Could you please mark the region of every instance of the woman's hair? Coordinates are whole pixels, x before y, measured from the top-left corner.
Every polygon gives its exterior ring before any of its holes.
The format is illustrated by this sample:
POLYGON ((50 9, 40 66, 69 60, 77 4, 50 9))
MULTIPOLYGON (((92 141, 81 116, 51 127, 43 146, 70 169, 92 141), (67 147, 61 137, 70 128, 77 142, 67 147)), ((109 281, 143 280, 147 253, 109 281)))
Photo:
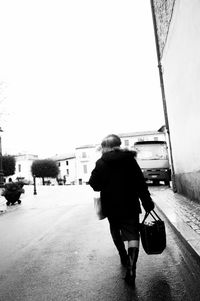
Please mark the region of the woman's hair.
POLYGON ((101 147, 104 148, 111 148, 120 147, 121 143, 121 141, 120 137, 116 136, 118 135, 112 134, 107 136, 103 139, 103 140, 101 144, 101 147))

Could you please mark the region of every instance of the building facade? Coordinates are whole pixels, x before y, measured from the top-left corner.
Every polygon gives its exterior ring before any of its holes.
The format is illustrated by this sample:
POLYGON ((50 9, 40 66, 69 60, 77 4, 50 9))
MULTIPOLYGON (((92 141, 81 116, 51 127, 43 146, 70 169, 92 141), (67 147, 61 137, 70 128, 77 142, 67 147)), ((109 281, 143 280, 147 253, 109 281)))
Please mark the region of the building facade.
POLYGON ((135 132, 122 134, 118 134, 121 139, 123 148, 134 149, 134 144, 135 142, 144 141, 166 141, 165 132, 166 131, 146 131, 142 132, 135 132))
POLYGON ((75 154, 73 153, 68 153, 70 154, 58 155, 57 155, 51 158, 52 160, 56 161, 59 168, 59 174, 57 179, 53 181, 55 185, 56 181, 61 185, 72 185, 76 183, 76 163, 75 154))
POLYGON ((101 155, 98 144, 92 144, 88 145, 85 145, 78 147, 75 149, 76 159, 76 184, 84 184, 88 182, 91 172, 95 165, 96 160, 101 156, 101 155))
POLYGON ((38 157, 37 155, 29 154, 19 154, 14 156, 16 161, 15 172, 15 174, 11 176, 7 177, 10 178, 14 181, 19 180, 24 180, 28 183, 33 183, 33 179, 31 171, 31 166, 33 162, 33 161, 38 159, 38 157))
MULTIPOLYGON (((71 185, 75 184, 79 185, 86 184, 90 178, 91 172, 95 166, 95 163, 101 155, 101 149, 100 144, 90 144, 77 147, 74 153, 68 153, 61 155, 56 155, 48 159, 54 160, 57 164, 59 168, 59 174, 56 180, 51 178, 45 179, 46 183, 54 185, 60 184, 61 185, 71 185)), ((147 141, 151 140, 158 141, 165 141, 165 131, 160 130, 156 131, 134 132, 130 133, 118 134, 120 136, 122 143, 121 147, 129 149, 134 151, 134 143, 140 141, 147 141)), ((18 180, 24 180, 32 184, 33 180, 31 172, 31 166, 34 160, 40 159, 35 155, 25 154, 15 155, 16 163, 16 169, 15 174, 11 177, 13 181, 18 180)), ((41 179, 37 179, 37 184, 42 184, 41 179)))
POLYGON ((200 124, 199 114, 200 110, 200 50, 200 1, 196 0, 189 1, 185 0, 163 1, 165 0, 153 0, 154 10, 156 17, 156 26, 155 30, 158 37, 161 56, 161 62, 162 67, 169 124, 174 165, 175 175, 175 181, 177 192, 181 193, 196 201, 200 202, 200 132, 198 131, 200 124))

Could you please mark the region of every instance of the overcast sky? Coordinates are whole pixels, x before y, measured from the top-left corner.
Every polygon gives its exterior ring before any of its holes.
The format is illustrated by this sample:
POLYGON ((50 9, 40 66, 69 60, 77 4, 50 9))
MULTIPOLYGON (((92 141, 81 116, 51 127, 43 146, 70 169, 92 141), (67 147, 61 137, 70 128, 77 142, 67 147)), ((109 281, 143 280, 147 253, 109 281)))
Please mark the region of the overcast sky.
POLYGON ((98 142, 107 134, 140 131, 156 130, 164 124, 164 119, 158 71, 150 5, 150 0, 119 0, 22 0, 0 1, 0 39, 1 43, 0 52, 0 100, 1 126, 3 130, 2 141, 3 153, 12 154, 25 151, 43 156, 48 156, 72 151, 76 146, 98 142))

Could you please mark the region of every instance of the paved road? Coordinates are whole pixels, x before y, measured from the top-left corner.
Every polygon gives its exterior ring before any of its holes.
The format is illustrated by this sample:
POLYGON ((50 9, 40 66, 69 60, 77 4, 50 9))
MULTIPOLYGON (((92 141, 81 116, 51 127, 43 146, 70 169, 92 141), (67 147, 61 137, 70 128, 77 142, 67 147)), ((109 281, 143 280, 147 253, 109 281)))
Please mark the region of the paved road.
POLYGON ((7 213, 0 216, 0 227, 1 231, 0 246, 0 301, 59 301, 70 300, 93 301, 97 300, 106 301, 145 300, 149 301, 160 300, 190 300, 195 301, 200 299, 200 270, 195 261, 168 226, 167 227, 167 247, 164 253, 160 255, 146 255, 141 248, 138 264, 138 272, 135 292, 124 283, 125 270, 121 267, 118 256, 109 236, 107 220, 98 221, 94 213, 91 190, 87 186, 71 187, 64 187, 39 187, 37 196, 33 196, 31 187, 26 187, 26 193, 22 199, 22 204, 10 207, 7 213))

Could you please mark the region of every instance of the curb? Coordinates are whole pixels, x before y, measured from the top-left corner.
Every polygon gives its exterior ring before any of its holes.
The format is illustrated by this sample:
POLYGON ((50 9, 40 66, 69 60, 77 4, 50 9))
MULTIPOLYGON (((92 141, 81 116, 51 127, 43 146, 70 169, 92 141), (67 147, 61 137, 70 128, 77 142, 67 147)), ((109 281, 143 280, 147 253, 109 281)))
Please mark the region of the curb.
POLYGON ((194 232, 196 231, 193 230, 179 218, 176 215, 176 226, 174 225, 174 221, 168 216, 160 206, 156 204, 156 208, 166 219, 166 220, 171 227, 175 232, 181 241, 192 255, 193 256, 194 256, 199 266, 200 266, 200 244, 199 235, 194 232))

